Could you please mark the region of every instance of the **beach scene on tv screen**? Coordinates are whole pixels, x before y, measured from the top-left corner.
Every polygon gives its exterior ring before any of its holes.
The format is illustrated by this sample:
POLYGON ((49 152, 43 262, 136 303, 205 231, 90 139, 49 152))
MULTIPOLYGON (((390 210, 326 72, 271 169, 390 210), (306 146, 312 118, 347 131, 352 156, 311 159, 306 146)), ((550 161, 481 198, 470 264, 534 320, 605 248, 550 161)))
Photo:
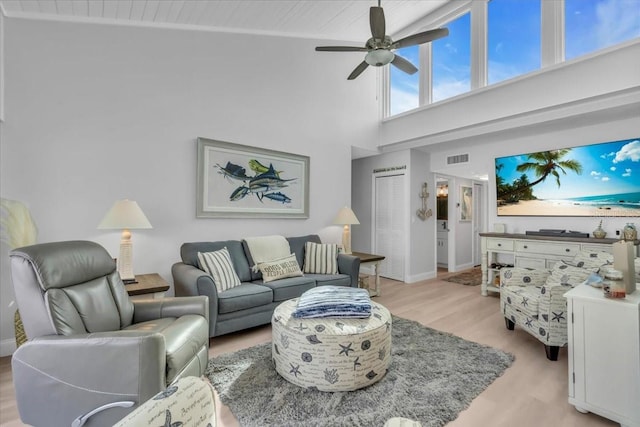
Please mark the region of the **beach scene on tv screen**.
POLYGON ((496 180, 497 212, 498 216, 569 216, 634 217, 640 216, 640 138, 631 139, 496 158, 495 162, 496 180))

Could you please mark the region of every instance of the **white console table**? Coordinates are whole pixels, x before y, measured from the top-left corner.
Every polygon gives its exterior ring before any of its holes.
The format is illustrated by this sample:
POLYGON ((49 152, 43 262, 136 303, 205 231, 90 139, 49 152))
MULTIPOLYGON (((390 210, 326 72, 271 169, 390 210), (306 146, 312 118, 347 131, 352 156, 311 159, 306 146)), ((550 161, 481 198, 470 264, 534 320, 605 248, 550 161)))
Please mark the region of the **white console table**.
MULTIPOLYGON (((499 292, 499 287, 494 283, 499 274, 500 269, 491 267, 492 263, 501 262, 519 267, 534 268, 552 268, 554 264, 560 260, 570 260, 579 252, 584 250, 593 251, 612 251, 611 245, 619 240, 615 239, 607 239, 564 237, 555 237, 519 234, 495 233, 480 233, 481 239, 482 267, 482 277, 481 294, 486 297, 489 292, 499 292)), ((638 252, 638 241, 636 241, 636 255, 638 252)))
POLYGON ((568 321, 569 402, 580 412, 592 412, 617 422, 624 427, 640 427, 640 291, 635 292, 624 299, 608 299, 603 296, 602 290, 585 285, 579 285, 565 294, 568 305, 567 317, 568 321))

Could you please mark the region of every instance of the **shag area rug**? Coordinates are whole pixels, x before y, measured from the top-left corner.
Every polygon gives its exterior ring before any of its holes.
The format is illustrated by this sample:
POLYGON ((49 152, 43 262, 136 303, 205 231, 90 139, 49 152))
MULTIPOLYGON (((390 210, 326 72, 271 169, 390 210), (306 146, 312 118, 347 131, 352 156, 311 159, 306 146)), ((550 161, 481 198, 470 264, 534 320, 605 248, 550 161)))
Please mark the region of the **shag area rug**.
POLYGON ((462 272, 458 274, 453 275, 443 280, 469 286, 476 286, 481 284, 482 276, 482 272, 480 267, 476 267, 462 272))
POLYGON ((391 417, 403 417, 420 421, 424 427, 443 426, 458 416, 459 412, 469 406, 470 402, 509 367, 515 358, 510 354, 425 327, 416 322, 393 316, 392 335, 392 363, 384 378, 369 387, 351 392, 325 392, 301 388, 288 382, 278 375, 271 360, 271 342, 210 359, 205 373, 217 390, 222 402, 228 406, 243 427, 288 426, 381 426, 391 417))

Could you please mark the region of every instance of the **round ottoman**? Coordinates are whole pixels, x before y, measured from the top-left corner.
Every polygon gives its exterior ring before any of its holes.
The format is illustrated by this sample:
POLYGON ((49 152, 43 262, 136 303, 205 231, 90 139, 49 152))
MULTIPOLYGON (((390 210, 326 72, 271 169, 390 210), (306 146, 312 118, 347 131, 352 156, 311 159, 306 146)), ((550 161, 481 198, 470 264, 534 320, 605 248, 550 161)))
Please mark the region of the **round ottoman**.
POLYGON ((372 314, 370 318, 358 319, 334 317, 306 319, 292 318, 298 299, 296 298, 283 303, 276 308, 272 317, 272 355, 276 370, 283 378, 300 387, 313 388, 322 391, 349 391, 359 389, 375 383, 384 377, 391 361, 391 331, 392 321, 389 311, 382 305, 372 302, 372 314))

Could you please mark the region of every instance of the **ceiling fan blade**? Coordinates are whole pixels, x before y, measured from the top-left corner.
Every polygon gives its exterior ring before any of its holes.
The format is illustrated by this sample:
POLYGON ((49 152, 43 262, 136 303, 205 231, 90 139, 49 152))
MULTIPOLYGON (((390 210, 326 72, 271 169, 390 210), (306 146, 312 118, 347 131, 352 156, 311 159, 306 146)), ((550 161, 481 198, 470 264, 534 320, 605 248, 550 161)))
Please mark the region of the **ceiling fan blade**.
POLYGON ((340 46, 320 46, 315 48, 316 51, 321 51, 344 52, 367 52, 368 50, 367 48, 363 47, 340 46))
POLYGON ((416 67, 407 60, 403 58, 396 54, 394 58, 391 62, 391 64, 392 64, 401 70, 409 74, 413 74, 417 72, 418 70, 416 67))
POLYGON ((366 61, 364 61, 358 65, 349 76, 347 80, 352 80, 359 76, 369 65, 366 61))
POLYGON ((370 7, 370 24, 372 36, 375 39, 384 40, 386 33, 384 12, 382 7, 370 7))
POLYGON ((446 28, 441 28, 439 29, 431 30, 415 34, 404 38, 397 41, 392 45, 394 49, 417 45, 429 42, 446 36, 449 34, 449 30, 446 28))

